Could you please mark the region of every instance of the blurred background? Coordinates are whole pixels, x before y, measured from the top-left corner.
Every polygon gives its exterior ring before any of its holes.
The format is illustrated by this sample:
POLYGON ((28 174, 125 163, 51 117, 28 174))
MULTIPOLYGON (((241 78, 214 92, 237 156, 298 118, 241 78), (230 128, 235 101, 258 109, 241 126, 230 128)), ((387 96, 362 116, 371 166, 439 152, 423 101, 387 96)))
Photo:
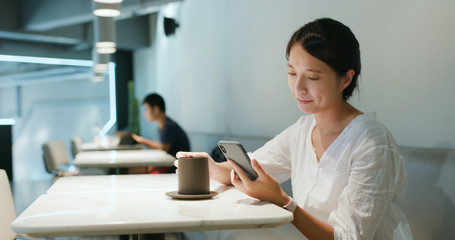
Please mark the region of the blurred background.
POLYGON ((365 112, 375 112, 392 133, 400 146, 453 149, 455 145, 454 76, 455 50, 454 43, 455 2, 447 0, 423 1, 372 1, 350 0, 346 1, 272 0, 123 0, 121 7, 122 13, 115 20, 117 50, 111 56, 110 70, 102 76, 104 80, 95 79, 92 69, 94 36, 92 0, 1 0, 0 5, 0 118, 12 125, 13 171, 15 181, 53 178, 44 169, 41 146, 45 141, 58 140, 68 141, 74 136, 81 136, 84 141, 91 141, 102 132, 110 135, 119 130, 136 131, 147 138, 158 139, 156 125, 147 123, 143 115, 143 107, 139 104, 147 93, 156 92, 163 96, 167 105, 167 115, 176 120, 189 134, 192 151, 211 151, 221 139, 242 141, 248 151, 252 151, 293 123, 302 115, 288 89, 285 51, 288 40, 294 31, 306 23, 320 17, 330 17, 338 20, 350 27, 360 42, 362 58, 362 70, 359 89, 351 99, 352 104, 365 112), (171 32, 165 32, 165 17, 173 20, 166 20, 171 32))

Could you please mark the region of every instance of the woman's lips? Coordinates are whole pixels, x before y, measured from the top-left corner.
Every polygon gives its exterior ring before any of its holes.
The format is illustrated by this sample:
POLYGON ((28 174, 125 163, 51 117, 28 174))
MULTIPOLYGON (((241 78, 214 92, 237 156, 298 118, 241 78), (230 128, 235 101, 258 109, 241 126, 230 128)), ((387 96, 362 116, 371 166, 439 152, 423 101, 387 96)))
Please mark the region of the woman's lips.
POLYGON ((306 104, 311 102, 313 100, 304 100, 297 98, 298 102, 301 103, 306 104))

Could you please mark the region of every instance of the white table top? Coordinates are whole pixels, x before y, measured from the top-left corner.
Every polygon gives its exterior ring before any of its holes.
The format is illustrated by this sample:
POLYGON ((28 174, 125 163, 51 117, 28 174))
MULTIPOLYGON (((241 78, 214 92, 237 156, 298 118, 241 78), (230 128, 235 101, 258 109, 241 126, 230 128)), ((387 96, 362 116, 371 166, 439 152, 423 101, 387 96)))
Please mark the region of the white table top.
POLYGON ((177 190, 177 174, 151 174, 134 177, 130 175, 106 176, 94 176, 90 178, 76 177, 68 178, 68 181, 57 181, 56 186, 51 187, 48 194, 42 195, 25 210, 12 224, 13 230, 29 237, 46 237, 69 236, 127 234, 224 229, 245 228, 256 228, 275 227, 290 222, 293 217, 291 213, 275 205, 252 198, 231 187, 227 187, 217 183, 211 186, 211 190, 217 190, 220 194, 211 199, 199 200, 175 200, 165 196, 165 192, 177 190), (59 188, 72 182, 76 188, 74 192, 66 191, 58 191, 59 188), (144 180, 154 186, 165 183, 156 188, 148 188, 144 190, 142 184, 138 182, 144 180), (106 186, 122 186, 112 191, 98 191, 106 186), (132 184, 130 192, 122 185, 128 182, 132 184), (94 187, 86 185, 99 185, 94 187))
POLYGON ((110 168, 119 168, 126 167, 124 168, 137 167, 144 167, 152 165, 157 167, 166 166, 172 166, 176 158, 162 150, 152 149, 143 149, 139 150, 121 150, 99 151, 84 151, 77 154, 72 164, 82 168, 87 167, 110 168))
MULTIPOLYGON (((74 176, 64 177, 60 178, 48 189, 47 193, 67 193, 90 192, 120 192, 143 191, 158 191, 172 189, 176 186, 178 186, 178 180, 175 173, 165 173, 161 174, 141 174, 119 175, 74 176)), ((224 186, 218 182, 211 180, 210 183, 211 188, 215 190, 224 186)))
POLYGON ((92 142, 86 142, 84 143, 83 143, 78 147, 80 151, 95 151, 114 150, 136 150, 144 148, 142 144, 128 145, 122 145, 108 146, 102 145, 98 143, 92 142))

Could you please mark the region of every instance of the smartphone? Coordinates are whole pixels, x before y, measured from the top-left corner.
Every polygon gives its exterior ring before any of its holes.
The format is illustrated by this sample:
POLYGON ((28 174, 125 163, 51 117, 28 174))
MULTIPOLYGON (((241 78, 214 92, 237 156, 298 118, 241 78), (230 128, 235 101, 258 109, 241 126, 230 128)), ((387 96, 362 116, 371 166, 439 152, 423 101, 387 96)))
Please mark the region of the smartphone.
POLYGON ((225 157, 226 159, 230 159, 233 161, 243 169, 251 180, 255 180, 258 176, 251 165, 251 161, 245 150, 242 145, 238 142, 234 141, 219 141, 218 146, 225 157))

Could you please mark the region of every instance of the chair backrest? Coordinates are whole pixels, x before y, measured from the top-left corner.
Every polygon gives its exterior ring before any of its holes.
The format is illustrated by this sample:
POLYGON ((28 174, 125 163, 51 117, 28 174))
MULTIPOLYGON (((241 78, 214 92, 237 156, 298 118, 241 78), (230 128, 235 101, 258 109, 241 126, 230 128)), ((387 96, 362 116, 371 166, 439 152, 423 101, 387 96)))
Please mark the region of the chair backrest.
POLYGON ((43 156, 47 172, 52 173, 53 173, 58 170, 57 169, 59 165, 64 165, 69 163, 69 154, 66 148, 65 142, 63 141, 51 141, 43 144, 42 148, 43 152, 43 156))
POLYGON ((80 151, 80 147, 82 143, 82 139, 78 136, 76 136, 71 139, 71 148, 73 159, 80 151))
POLYGON ((6 172, 2 169, 0 169, 0 229, 1 239, 10 240, 15 239, 17 235, 11 228, 11 223, 16 217, 16 213, 13 199, 11 190, 6 172))

